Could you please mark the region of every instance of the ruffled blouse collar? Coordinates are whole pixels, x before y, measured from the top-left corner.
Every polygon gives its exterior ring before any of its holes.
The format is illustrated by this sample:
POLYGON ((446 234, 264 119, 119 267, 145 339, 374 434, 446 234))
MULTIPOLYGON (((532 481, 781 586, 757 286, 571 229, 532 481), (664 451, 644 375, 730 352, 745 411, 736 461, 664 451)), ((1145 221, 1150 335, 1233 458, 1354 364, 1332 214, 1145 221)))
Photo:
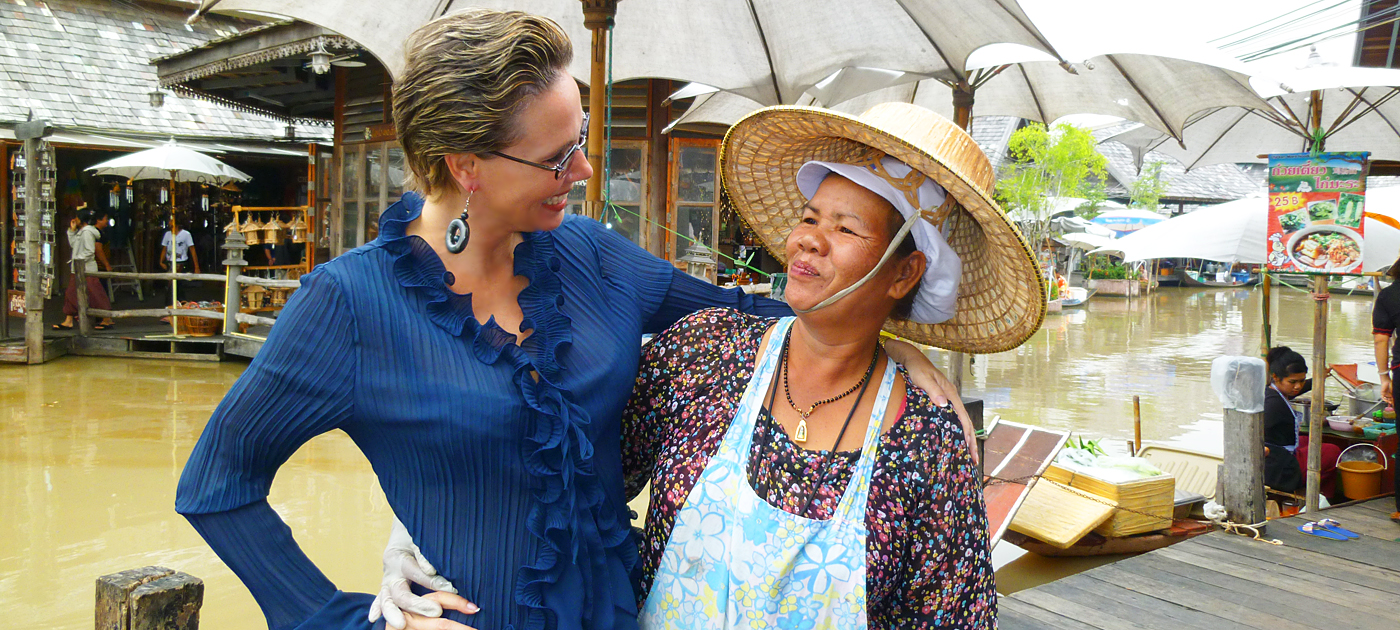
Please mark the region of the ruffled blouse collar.
POLYGON ((514 273, 530 281, 518 298, 524 318, 520 329, 533 331, 519 347, 515 335, 504 330, 492 318, 483 324, 473 314, 471 294, 459 294, 449 289, 454 277, 445 268, 440 257, 422 238, 407 233, 409 225, 421 215, 424 198, 410 190, 381 214, 378 241, 392 254, 394 275, 400 285, 427 297, 427 315, 430 321, 455 336, 468 338, 478 358, 487 364, 495 364, 507 348, 528 349, 531 356, 520 357, 534 364, 533 368, 553 383, 558 384, 558 351, 571 341, 570 320, 560 310, 563 299, 558 272, 561 266, 552 235, 546 232, 524 233, 522 242, 514 250, 514 273))

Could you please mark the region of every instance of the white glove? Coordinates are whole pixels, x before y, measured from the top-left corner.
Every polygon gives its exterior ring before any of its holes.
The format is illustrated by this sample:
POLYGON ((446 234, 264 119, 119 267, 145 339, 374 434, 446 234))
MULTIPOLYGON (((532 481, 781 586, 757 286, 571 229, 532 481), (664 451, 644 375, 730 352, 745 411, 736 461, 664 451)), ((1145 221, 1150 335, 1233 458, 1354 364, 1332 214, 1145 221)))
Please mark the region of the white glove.
POLYGON ((379 592, 371 606, 368 617, 371 623, 376 622, 382 614, 388 626, 401 630, 407 625, 402 610, 426 617, 440 617, 442 613, 441 605, 411 593, 408 582, 411 581, 428 589, 456 594, 456 590, 447 579, 437 575, 434 567, 423 555, 402 523, 396 517, 383 556, 384 574, 379 592))

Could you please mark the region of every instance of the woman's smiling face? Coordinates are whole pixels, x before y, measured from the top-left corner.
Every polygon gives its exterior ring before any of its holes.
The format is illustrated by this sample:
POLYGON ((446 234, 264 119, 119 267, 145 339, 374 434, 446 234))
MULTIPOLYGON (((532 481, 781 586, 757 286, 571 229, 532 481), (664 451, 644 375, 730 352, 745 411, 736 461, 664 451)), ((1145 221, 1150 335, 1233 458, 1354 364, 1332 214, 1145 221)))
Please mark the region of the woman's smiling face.
MULTIPOLYGON (((891 241, 892 223, 897 215, 892 205, 882 197, 844 177, 833 174, 826 177, 804 208, 799 222, 793 229, 786 242, 789 279, 785 298, 796 309, 809 309, 832 295, 856 282, 876 266, 891 241)), ((846 298, 832 305, 859 305, 854 312, 885 320, 893 308, 895 300, 888 296, 899 267, 893 259, 881 272, 846 298)))
POLYGON ((548 89, 527 101, 514 123, 519 133, 518 139, 499 153, 553 167, 568 154, 568 163, 560 178, 548 170, 487 154, 479 156, 479 189, 472 195, 471 208, 499 212, 516 232, 530 232, 555 229, 562 223, 568 194, 574 183, 589 179, 594 173, 584 151, 569 151, 580 142, 584 120, 578 87, 567 74, 561 74, 548 89))

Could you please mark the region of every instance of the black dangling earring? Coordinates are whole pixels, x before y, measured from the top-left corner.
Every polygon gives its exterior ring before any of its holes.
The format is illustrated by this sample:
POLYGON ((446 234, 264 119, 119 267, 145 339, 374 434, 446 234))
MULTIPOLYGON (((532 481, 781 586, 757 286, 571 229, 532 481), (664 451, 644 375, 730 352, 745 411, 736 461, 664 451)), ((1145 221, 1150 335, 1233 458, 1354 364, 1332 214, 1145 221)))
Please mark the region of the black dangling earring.
POLYGON ((469 216, 468 212, 470 200, 472 193, 469 192, 468 199, 460 216, 450 222, 446 232, 446 247, 450 253, 457 254, 463 251, 470 238, 470 228, 467 222, 469 216))

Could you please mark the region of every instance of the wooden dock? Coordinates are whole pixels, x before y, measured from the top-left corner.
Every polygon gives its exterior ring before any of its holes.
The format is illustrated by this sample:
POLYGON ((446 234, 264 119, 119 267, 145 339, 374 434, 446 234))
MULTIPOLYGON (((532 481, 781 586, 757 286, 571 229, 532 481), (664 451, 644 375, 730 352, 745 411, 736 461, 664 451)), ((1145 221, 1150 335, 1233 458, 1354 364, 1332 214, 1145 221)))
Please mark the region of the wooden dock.
POLYGON ((1297 526, 1315 518, 1301 516, 1269 522, 1266 538, 1283 540, 1281 547, 1220 531, 1006 596, 999 600, 1000 629, 1101 630, 1207 628, 1211 630, 1256 629, 1393 630, 1400 627, 1400 527, 1388 519, 1395 500, 1386 497, 1321 512, 1362 536, 1357 540, 1333 541, 1297 532, 1297 526))

